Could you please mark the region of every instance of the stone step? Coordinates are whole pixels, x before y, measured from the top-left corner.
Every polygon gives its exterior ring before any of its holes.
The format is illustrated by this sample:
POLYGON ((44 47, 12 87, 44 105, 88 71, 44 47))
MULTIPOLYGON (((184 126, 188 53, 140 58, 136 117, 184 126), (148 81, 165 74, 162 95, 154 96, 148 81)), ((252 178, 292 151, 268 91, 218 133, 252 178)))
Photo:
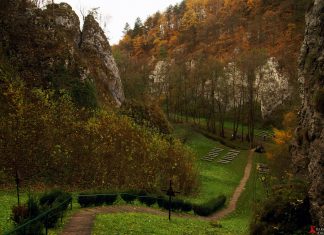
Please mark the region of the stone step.
POLYGON ((207 157, 201 158, 204 160, 205 159, 209 159, 214 160, 216 158, 207 157))
POLYGON ((218 163, 226 164, 232 162, 230 161, 218 161, 218 163))
POLYGON ((203 159, 204 161, 208 161, 209 162, 214 161, 210 159, 203 159))
POLYGON ((202 160, 207 159, 214 160, 216 158, 205 157, 201 159, 204 159, 202 160))
POLYGON ((229 161, 233 161, 235 159, 229 158, 224 158, 220 160, 229 161))

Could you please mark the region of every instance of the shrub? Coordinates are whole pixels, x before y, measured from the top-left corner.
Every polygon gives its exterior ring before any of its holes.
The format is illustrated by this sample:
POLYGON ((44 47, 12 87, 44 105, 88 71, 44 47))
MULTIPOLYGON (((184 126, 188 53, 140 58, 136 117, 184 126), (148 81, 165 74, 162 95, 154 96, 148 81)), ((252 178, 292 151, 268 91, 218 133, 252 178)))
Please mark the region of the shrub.
POLYGON ((78 196, 78 203, 79 203, 81 207, 88 207, 95 204, 96 200, 96 196, 94 195, 95 196, 82 195, 82 194, 78 196))
POLYGON ((97 206, 101 206, 105 203, 106 199, 106 195, 102 194, 97 195, 95 197, 95 201, 94 205, 97 206))
POLYGON ((11 220, 14 221, 15 224, 20 224, 24 221, 29 217, 28 209, 27 205, 21 205, 17 206, 14 206, 12 209, 12 211, 11 220))
POLYGON ((124 192, 126 193, 121 193, 120 195, 123 200, 127 203, 132 203, 135 199, 136 201, 137 196, 135 192, 124 192))
MULTIPOLYGON (((15 224, 17 227, 25 223, 29 220, 39 215, 40 213, 40 209, 38 203, 36 199, 32 197, 30 197, 27 203, 24 205, 14 207, 13 206, 11 219, 15 222, 15 224)), ((33 223, 32 223, 28 226, 27 226, 22 230, 17 231, 16 234, 19 235, 24 235, 28 234, 33 235, 39 235, 43 234, 43 225, 41 221, 37 221, 33 223)))
POLYGON ((95 206, 99 206, 104 204, 108 205, 112 205, 117 199, 118 194, 84 194, 80 194, 78 197, 78 203, 79 203, 81 207, 87 207, 95 205, 95 206))
POLYGON ((147 194, 147 193, 142 191, 142 192, 139 193, 138 200, 142 203, 148 206, 150 206, 156 203, 156 198, 151 195, 147 194))
POLYGON ((157 203, 160 208, 164 208, 166 209, 165 207, 167 206, 168 208, 168 200, 167 198, 163 196, 159 196, 157 199, 157 203))
POLYGON ((179 211, 182 210, 182 206, 184 203, 184 201, 180 199, 173 198, 171 202, 171 209, 175 211, 179 211))
MULTIPOLYGON (((179 211, 188 212, 192 210, 192 205, 190 202, 186 202, 180 199, 174 198, 173 198, 171 202, 171 209, 174 211, 179 211)), ((169 210, 169 198, 168 198, 164 196, 159 196, 157 199, 157 203, 159 207, 164 209, 169 210)))
POLYGON ((171 130, 171 126, 162 110, 158 105, 151 103, 147 104, 133 100, 132 101, 128 101, 123 104, 121 111, 121 113, 130 117, 138 124, 140 125, 144 125, 150 128, 156 129, 161 133, 166 134, 170 134, 171 130))
POLYGON ((273 188, 273 195, 272 195, 262 202, 262 204, 258 205, 250 226, 251 235, 266 234, 278 234, 278 231, 283 234, 299 234, 300 231, 306 231, 311 223, 310 206, 309 200, 307 192, 307 187, 300 182, 296 182, 278 186, 273 188))
POLYGON ((181 206, 181 210, 185 212, 190 212, 192 209, 192 204, 189 202, 183 202, 181 206))
POLYGON ((224 206, 226 199, 227 198, 223 195, 220 196, 214 199, 212 199, 206 203, 198 205, 199 204, 194 205, 193 208, 195 214, 202 216, 206 216, 210 215, 215 212, 219 209, 224 206))
POLYGON ((49 228, 54 228, 57 223, 59 219, 66 210, 68 208, 69 202, 66 201, 72 196, 70 194, 63 192, 59 190, 53 190, 53 191, 43 194, 39 200, 43 211, 47 211, 50 209, 55 208, 48 214, 47 218, 44 222, 47 226, 49 228))
POLYGON ((106 201, 104 201, 106 205, 112 205, 116 200, 118 195, 116 194, 107 194, 106 196, 105 194, 104 200, 106 201))
POLYGON ((46 205, 52 207, 54 203, 55 202, 59 202, 61 203, 68 199, 70 196, 70 195, 66 193, 59 190, 53 190, 53 191, 45 193, 40 197, 39 202, 41 206, 45 206, 46 205))

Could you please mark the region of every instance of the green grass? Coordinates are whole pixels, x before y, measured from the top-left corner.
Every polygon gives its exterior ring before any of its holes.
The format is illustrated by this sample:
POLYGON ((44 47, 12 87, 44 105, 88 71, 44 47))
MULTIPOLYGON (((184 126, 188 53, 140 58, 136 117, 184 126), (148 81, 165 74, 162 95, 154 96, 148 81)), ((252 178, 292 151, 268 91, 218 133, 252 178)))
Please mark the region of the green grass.
POLYGON ((266 159, 264 155, 256 153, 255 152, 253 162, 253 166, 250 178, 238 202, 236 211, 228 216, 219 221, 223 228, 217 231, 221 231, 221 234, 228 235, 236 234, 245 235, 249 235, 249 226, 253 213, 255 202, 263 199, 266 195, 265 189, 261 182, 258 178, 258 175, 256 169, 256 164, 261 162, 266 164, 266 159))
POLYGON ((130 234, 139 235, 143 234, 152 235, 150 234, 159 235, 172 235, 176 234, 179 235, 183 234, 190 235, 217 234, 215 228, 211 226, 210 222, 193 219, 176 218, 173 217, 170 223, 167 217, 163 216, 152 215, 143 213, 118 213, 114 214, 98 215, 95 220, 94 229, 92 233, 94 235, 119 234, 119 235, 123 234, 132 235, 130 234))
MULTIPOLYGON (((17 205, 17 199, 16 192, 11 190, 9 191, 0 191, 0 234, 3 234, 5 232, 11 231, 14 227, 13 223, 10 218, 11 214, 12 207, 16 205, 17 205)), ((52 235, 58 235, 68 220, 74 213, 80 209, 80 205, 77 202, 75 198, 76 198, 76 194, 73 195, 74 198, 72 206, 72 210, 68 209, 62 222, 63 223, 58 223, 56 228, 52 229, 49 230, 49 234, 52 235)), ((23 191, 20 195, 20 200, 21 204, 23 204, 27 202, 28 198, 28 193, 24 192, 23 191)), ((41 193, 35 193, 36 196, 40 194, 41 193)))
MULTIPOLYGON (((238 202, 237 210, 233 213, 219 221, 223 228, 215 228, 209 223, 204 221, 192 219, 181 219, 175 218, 169 223, 167 218, 163 217, 144 214, 122 213, 98 216, 95 225, 95 229, 93 234, 210 234, 233 235, 231 234, 243 235, 248 234, 250 220, 252 215, 254 202, 265 197, 265 193, 262 184, 257 178, 255 170, 256 162, 265 162, 264 155, 254 154, 254 167, 250 178, 238 202)), ((230 163, 225 165, 217 163, 217 159, 221 158, 227 152, 229 148, 222 145, 220 143, 207 138, 186 125, 174 125, 174 136, 182 139, 186 138, 186 143, 197 155, 197 162, 199 170, 200 188, 199 193, 186 199, 196 203, 202 203, 221 194, 227 195, 227 203, 242 177, 247 160, 248 151, 241 151, 240 155, 230 163), (205 162, 200 159, 209 152, 213 147, 219 147, 224 149, 223 153, 212 162, 205 162)), ((4 191, 0 193, 0 234, 4 231, 8 231, 12 226, 10 219, 11 209, 16 203, 15 191, 4 191)), ((73 210, 68 212, 63 222, 55 230, 50 230, 50 234, 55 235, 59 233, 69 217, 80 208, 74 199, 73 210)), ((27 193, 22 193, 22 202, 27 202, 27 193)))
MULTIPOLYGON (((189 127, 185 125, 174 125, 174 135, 180 137, 185 135, 189 137, 187 143, 197 154, 199 167, 201 185, 200 192, 193 200, 199 202, 207 200, 212 197, 221 193, 225 194, 229 200, 234 190, 243 176, 245 167, 247 162, 248 151, 241 151, 241 154, 232 163, 225 165, 220 165, 215 162, 211 163, 201 161, 200 158, 209 152, 215 146, 228 149, 217 142, 213 141, 194 131, 189 127)), ((230 235, 234 234, 243 235, 248 234, 249 226, 253 211, 254 202, 260 200, 265 197, 266 194, 263 186, 257 177, 256 168, 256 164, 259 162, 266 163, 265 155, 254 153, 253 164, 253 169, 246 187, 238 201, 237 210, 233 213, 219 221, 222 226, 222 228, 217 229, 218 234, 230 235)))
POLYGON ((186 143, 191 149, 197 153, 197 161, 199 172, 200 189, 198 194, 188 199, 191 201, 197 203, 202 203, 223 193, 227 198, 227 204, 230 197, 238 184, 244 173, 244 170, 247 160, 248 151, 241 151, 238 157, 228 164, 221 164, 216 161, 228 152, 229 148, 220 144, 220 143, 207 138, 201 134, 196 132, 187 126, 185 125, 174 125, 174 135, 178 137, 184 136, 188 137, 186 143), (212 162, 201 161, 201 158, 207 154, 214 147, 224 148, 224 151, 212 162))
MULTIPOLYGON (((14 227, 13 226, 10 219, 11 214, 11 210, 14 205, 17 205, 17 199, 16 192, 14 191, 0 191, 0 233, 1 235, 4 231, 8 231, 10 230, 14 227)), ((21 203, 25 203, 27 200, 27 194, 23 192, 20 196, 20 199, 21 203)))

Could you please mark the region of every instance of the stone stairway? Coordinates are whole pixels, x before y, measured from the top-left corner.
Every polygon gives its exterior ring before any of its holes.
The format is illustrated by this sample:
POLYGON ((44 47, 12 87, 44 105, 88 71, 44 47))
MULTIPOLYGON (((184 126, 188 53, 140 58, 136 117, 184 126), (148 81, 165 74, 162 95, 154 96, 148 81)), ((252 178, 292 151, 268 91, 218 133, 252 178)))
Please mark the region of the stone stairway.
POLYGON ((231 162, 233 160, 239 155, 240 151, 232 149, 230 151, 219 160, 216 162, 223 164, 227 164, 231 162))
POLYGON ((206 161, 211 162, 218 156, 219 156, 219 154, 225 149, 221 149, 221 148, 216 147, 212 149, 207 155, 202 158, 202 160, 206 161))

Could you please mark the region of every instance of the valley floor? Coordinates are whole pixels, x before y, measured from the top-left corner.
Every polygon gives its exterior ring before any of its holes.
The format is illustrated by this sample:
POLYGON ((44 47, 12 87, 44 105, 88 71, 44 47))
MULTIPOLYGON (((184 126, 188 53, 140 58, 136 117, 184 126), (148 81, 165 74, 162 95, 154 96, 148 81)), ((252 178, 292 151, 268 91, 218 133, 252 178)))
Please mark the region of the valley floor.
MULTIPOLYGON (((192 214, 175 214, 170 224, 167 219, 167 212, 154 208, 141 207, 138 203, 133 206, 119 205, 105 208, 79 209, 78 205, 74 205, 74 210, 69 212, 69 215, 63 224, 65 228, 62 233, 62 225, 49 233, 51 234, 90 234, 92 229, 92 234, 115 234, 118 230, 118 234, 215 234, 228 235, 233 234, 244 235, 249 233, 249 225, 252 214, 254 203, 266 196, 265 192, 256 172, 256 164, 259 162, 266 162, 265 158, 262 154, 253 153, 254 157, 249 160, 251 172, 249 178, 245 172, 248 161, 249 151, 241 151, 238 157, 228 164, 220 164, 216 160, 224 156, 228 152, 229 148, 207 138, 196 132, 186 125, 176 125, 174 133, 179 138, 186 137, 186 143, 191 149, 197 153, 197 162, 199 170, 201 185, 199 194, 186 199, 196 203, 204 202, 215 196, 222 194, 226 195, 227 199, 226 207, 230 206, 232 210, 224 209, 226 213, 220 212, 215 220, 201 218, 192 214), (207 162, 200 159, 216 146, 225 150, 212 162, 207 162), (240 193, 236 193, 236 206, 229 202, 234 192, 240 186, 243 193, 238 197, 240 193), (79 224, 79 228, 75 227, 73 229, 78 233, 71 233, 71 224, 74 220, 74 224, 79 224), (245 178, 245 182, 241 182, 242 178, 245 178), (88 230, 83 233, 82 230, 88 230), (231 211, 235 208, 234 212, 231 211)), ((16 198, 14 192, 9 193, 3 192, 0 195, 1 204, 0 217, 0 232, 10 230, 10 216, 11 206, 16 203, 16 198)), ((21 200, 26 201, 27 195, 26 193, 21 200)))

